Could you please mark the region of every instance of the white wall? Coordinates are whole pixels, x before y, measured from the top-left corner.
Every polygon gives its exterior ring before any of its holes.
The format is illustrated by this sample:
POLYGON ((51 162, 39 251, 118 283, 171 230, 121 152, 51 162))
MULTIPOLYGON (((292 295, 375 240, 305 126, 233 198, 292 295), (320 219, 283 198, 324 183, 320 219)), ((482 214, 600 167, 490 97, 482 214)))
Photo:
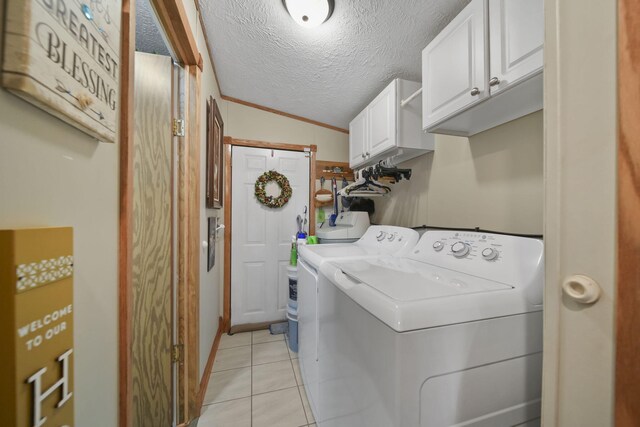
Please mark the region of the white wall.
POLYGON ((5 91, 0 89, 0 211, 0 228, 55 226, 74 226, 74 340, 75 376, 74 399, 76 424, 99 427, 117 425, 117 385, 118 318, 117 297, 118 279, 118 180, 119 168, 117 144, 100 143, 83 133, 5 91))
POLYGON ((458 228, 478 227, 498 231, 529 234, 542 234, 543 222, 543 115, 540 111, 468 138, 437 135, 435 151, 399 165, 412 169, 412 177, 393 186, 391 197, 376 200, 376 212, 373 220, 379 223, 406 226, 425 225, 458 228))

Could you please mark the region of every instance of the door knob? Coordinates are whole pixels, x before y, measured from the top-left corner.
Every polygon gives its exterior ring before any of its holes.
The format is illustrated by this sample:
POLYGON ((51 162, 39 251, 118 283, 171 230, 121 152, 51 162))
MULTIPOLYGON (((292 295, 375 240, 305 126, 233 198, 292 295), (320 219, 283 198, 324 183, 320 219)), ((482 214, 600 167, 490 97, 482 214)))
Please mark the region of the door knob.
POLYGON ((471 90, 470 94, 473 96, 476 96, 480 94, 480 92, 479 88, 475 87, 471 90))
POLYGON ((362 153, 361 156, 363 158, 365 158, 366 157, 364 153, 362 153))
POLYGON ((366 154, 367 157, 371 155, 370 154, 368 151, 366 154))
POLYGON ((562 287, 564 294, 578 303, 587 304, 595 303, 599 298, 601 293, 601 289, 597 282, 588 276, 580 275, 572 275, 563 282, 562 287))
POLYGON ((498 85, 500 82, 500 80, 496 77, 494 77, 489 80, 489 86, 493 87, 494 86, 498 85))

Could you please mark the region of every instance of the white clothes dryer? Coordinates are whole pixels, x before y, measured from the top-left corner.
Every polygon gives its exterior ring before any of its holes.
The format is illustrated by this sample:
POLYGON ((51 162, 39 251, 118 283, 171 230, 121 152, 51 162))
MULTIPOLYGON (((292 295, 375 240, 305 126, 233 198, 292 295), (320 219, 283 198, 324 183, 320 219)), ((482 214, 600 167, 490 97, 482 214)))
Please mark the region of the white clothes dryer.
POLYGON ((298 358, 304 385, 314 417, 320 417, 318 410, 319 351, 318 347, 319 331, 318 280, 319 276, 318 272, 322 264, 329 260, 374 259, 385 256, 395 255, 399 256, 408 255, 419 239, 419 235, 415 230, 400 227, 375 225, 369 227, 362 237, 357 241, 352 243, 343 243, 301 246, 299 251, 298 268, 298 333, 299 349, 298 358))
POLYGON ((427 231, 408 257, 329 261, 321 264, 319 286, 319 395, 317 424, 322 427, 348 427, 535 426, 540 425, 542 343, 543 243, 537 239, 485 233, 453 231, 427 231))

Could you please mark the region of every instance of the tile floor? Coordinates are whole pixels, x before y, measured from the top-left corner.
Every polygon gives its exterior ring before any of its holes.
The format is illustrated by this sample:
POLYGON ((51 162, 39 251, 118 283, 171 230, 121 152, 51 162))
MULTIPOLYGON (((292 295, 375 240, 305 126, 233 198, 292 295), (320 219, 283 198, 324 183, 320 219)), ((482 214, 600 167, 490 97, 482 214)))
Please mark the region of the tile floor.
POLYGON ((271 335, 267 330, 231 335, 223 335, 217 353, 204 401, 204 406, 197 427, 287 427, 316 426, 307 399, 300 374, 297 355, 289 350, 283 335, 271 335))

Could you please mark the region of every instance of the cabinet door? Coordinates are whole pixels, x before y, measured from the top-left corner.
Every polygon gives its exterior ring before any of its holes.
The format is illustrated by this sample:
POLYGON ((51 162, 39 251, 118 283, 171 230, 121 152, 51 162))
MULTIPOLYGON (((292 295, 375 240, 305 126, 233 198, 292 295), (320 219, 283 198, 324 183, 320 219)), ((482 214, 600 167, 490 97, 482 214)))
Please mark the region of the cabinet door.
POLYGON ((396 108, 397 80, 394 80, 391 84, 384 89, 372 102, 367 108, 368 116, 368 147, 364 153, 367 158, 374 156, 396 146, 396 108))
POLYGON ((490 16, 490 75, 491 93, 495 94, 521 81, 542 70, 543 66, 544 21, 543 0, 490 0, 489 6, 490 16))
POLYGON ((423 128, 428 128, 434 124, 476 103, 489 96, 486 86, 487 44, 487 4, 485 0, 473 0, 422 52, 423 111, 423 128))
POLYGON ((364 162, 366 157, 365 154, 367 139, 367 128, 366 124, 367 114, 367 109, 365 109, 354 119, 351 122, 349 126, 349 149, 350 167, 354 167, 364 162))

